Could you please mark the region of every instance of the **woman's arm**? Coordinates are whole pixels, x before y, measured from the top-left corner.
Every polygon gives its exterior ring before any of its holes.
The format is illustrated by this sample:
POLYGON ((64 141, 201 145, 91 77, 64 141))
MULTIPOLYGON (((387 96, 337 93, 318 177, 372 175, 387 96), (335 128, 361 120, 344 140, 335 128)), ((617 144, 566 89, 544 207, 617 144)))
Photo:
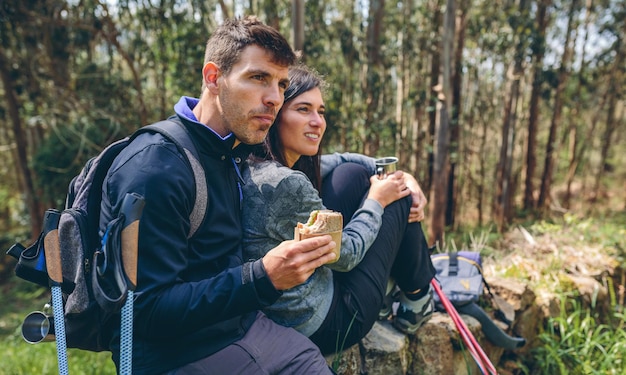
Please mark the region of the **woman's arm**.
POLYGON ((351 162, 362 165, 370 171, 372 175, 376 173, 376 167, 374 161, 375 159, 371 157, 356 153, 334 153, 332 154, 326 154, 321 156, 321 175, 322 179, 339 165, 346 162, 351 162))
MULTIPOLYGON (((296 171, 289 171, 288 175, 283 175, 287 168, 283 167, 277 174, 282 174, 279 179, 269 168, 264 171, 269 174, 262 179, 255 178, 257 199, 249 194, 244 194, 245 199, 254 199, 266 208, 266 214, 262 221, 260 218, 246 224, 266 227, 261 231, 255 231, 256 240, 243 242, 254 245, 268 247, 280 241, 287 239, 293 239, 294 229, 298 222, 305 223, 313 210, 325 209, 317 191, 303 173, 296 171)), ((338 261, 326 266, 339 271, 348 271, 359 263, 377 236, 382 220, 383 207, 373 199, 368 199, 352 218, 343 218, 350 221, 343 230, 340 257, 338 261)), ((254 250, 248 247, 245 252, 249 254, 254 250)), ((252 184, 247 184, 246 189, 250 189, 252 184)), ((248 233, 251 228, 243 228, 248 233)))
MULTIPOLYGON (((360 164, 370 171, 373 176, 376 172, 375 158, 356 153, 339 153, 325 154, 321 156, 321 177, 323 179, 337 167, 343 163, 350 162, 360 164)), ((412 202, 408 222, 419 222, 425 219, 425 208, 427 204, 427 199, 416 179, 410 174, 403 172, 406 185, 411 192, 412 202)))

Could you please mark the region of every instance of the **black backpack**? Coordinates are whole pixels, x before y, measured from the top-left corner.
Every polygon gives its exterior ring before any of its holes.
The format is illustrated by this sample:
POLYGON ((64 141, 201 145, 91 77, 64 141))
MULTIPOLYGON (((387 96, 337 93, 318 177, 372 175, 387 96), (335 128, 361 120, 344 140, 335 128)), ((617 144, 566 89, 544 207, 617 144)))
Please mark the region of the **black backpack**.
MULTIPOLYGON (((89 160, 78 175, 70 182, 64 210, 58 211, 53 209, 46 211, 45 221, 54 216, 53 229, 58 229, 62 274, 61 288, 64 304, 65 328, 67 347, 95 351, 104 351, 108 349, 112 327, 119 322, 119 313, 125 301, 129 285, 127 279, 119 276, 123 270, 119 256, 102 256, 102 246, 99 231, 100 208, 104 178, 117 155, 138 135, 146 132, 159 133, 176 144, 180 151, 186 158, 194 174, 196 187, 196 201, 190 216, 191 226, 188 239, 194 234, 204 219, 208 204, 197 196, 206 196, 207 188, 204 171, 194 144, 183 124, 176 119, 171 119, 140 128, 130 136, 110 144, 98 155, 89 160)), ((27 248, 16 242, 6 253, 18 259, 15 271, 17 276, 48 288, 49 281, 44 250, 44 239, 46 232, 50 230, 50 225, 44 225, 44 230, 37 240, 27 248)))

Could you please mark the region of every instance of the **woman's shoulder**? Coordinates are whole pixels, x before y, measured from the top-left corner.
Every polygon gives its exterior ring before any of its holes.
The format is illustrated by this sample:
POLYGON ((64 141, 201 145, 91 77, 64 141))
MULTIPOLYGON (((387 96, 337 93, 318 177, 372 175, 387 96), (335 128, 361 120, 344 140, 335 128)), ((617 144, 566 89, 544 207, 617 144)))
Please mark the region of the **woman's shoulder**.
POLYGON ((252 181, 267 183, 273 186, 275 186, 286 181, 293 184, 310 184, 310 182, 304 173, 292 169, 274 161, 260 161, 246 160, 247 170, 246 174, 252 181))
POLYGON ((261 160, 247 159, 246 164, 247 166, 253 174, 257 175, 257 174, 261 175, 268 174, 288 174, 294 171, 289 168, 275 161, 271 160, 261 160))

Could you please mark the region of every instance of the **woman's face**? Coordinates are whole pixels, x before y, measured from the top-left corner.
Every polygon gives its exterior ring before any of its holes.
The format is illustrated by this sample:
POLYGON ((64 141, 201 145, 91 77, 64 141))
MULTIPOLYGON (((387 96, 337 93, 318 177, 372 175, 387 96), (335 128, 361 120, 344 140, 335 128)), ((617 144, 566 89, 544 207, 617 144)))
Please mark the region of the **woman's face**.
POLYGON ((322 94, 319 88, 314 88, 305 92, 285 103, 279 118, 279 127, 277 131, 283 145, 285 157, 288 166, 292 167, 302 155, 309 156, 313 156, 317 154, 323 135, 326 129, 325 112, 325 106, 322 98, 322 94))

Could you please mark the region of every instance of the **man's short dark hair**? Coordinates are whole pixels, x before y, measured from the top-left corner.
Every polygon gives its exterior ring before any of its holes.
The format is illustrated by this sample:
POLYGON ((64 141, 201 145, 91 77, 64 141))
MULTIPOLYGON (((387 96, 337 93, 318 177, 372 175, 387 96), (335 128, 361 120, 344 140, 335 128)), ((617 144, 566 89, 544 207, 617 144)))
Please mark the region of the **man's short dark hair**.
POLYGON ((224 74, 228 74, 235 63, 237 63, 241 52, 248 46, 255 45, 265 50, 271 54, 274 63, 288 67, 292 65, 296 62, 297 58, 295 53, 284 36, 275 29, 263 23, 256 16, 247 16, 243 18, 228 19, 222 23, 215 31, 208 40, 205 55, 204 63, 211 61, 215 63, 224 74))

